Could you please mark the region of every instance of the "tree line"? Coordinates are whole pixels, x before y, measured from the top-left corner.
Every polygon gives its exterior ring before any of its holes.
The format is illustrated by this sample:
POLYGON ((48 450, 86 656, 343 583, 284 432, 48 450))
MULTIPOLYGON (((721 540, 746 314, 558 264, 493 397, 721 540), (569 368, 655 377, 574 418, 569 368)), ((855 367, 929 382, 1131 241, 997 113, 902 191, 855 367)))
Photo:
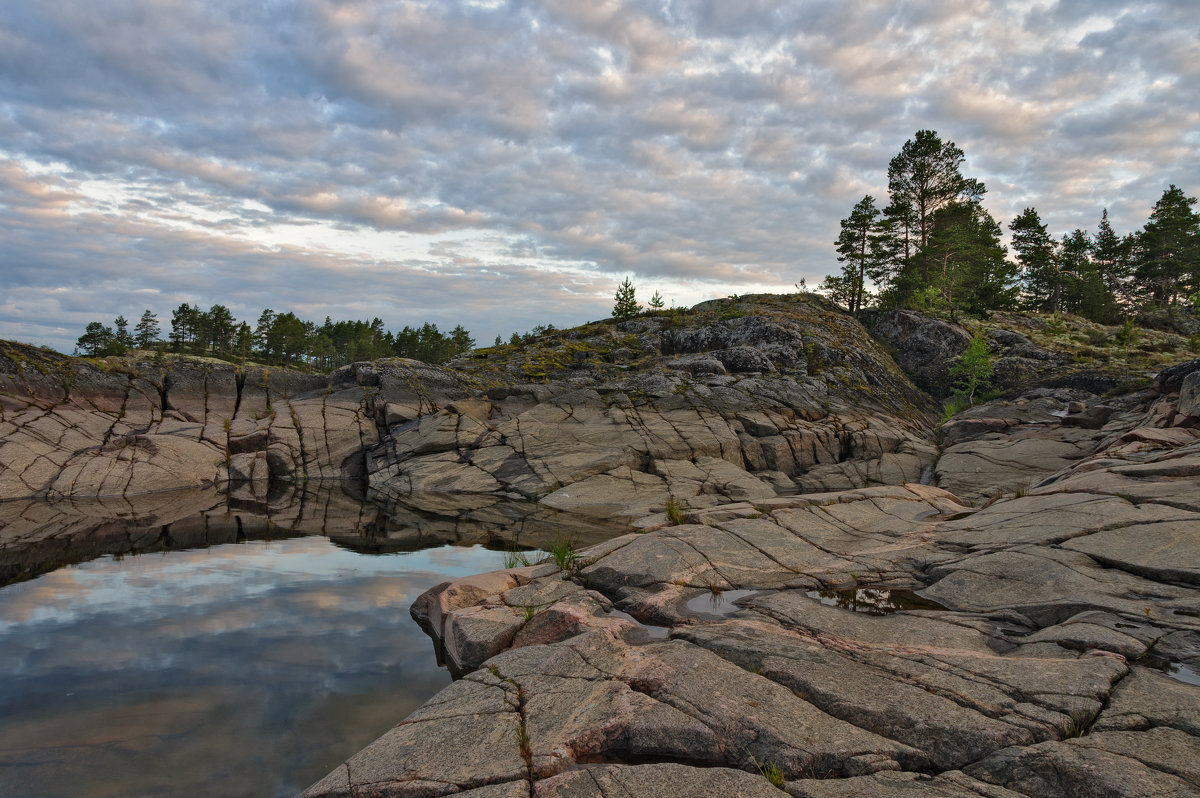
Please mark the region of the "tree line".
POLYGON ((236 320, 228 307, 217 303, 207 310, 184 302, 171 313, 170 330, 164 341, 158 316, 147 309, 131 332, 127 318, 118 315, 111 326, 93 320, 76 342, 76 352, 89 356, 120 355, 134 349, 208 356, 233 361, 254 361, 272 365, 329 370, 348 363, 397 356, 438 364, 475 347, 474 339, 461 324, 446 334, 428 321, 419 327, 406 326, 397 332, 386 331, 381 319, 334 322, 328 315, 322 325, 298 318, 294 313, 263 310, 253 328, 248 322, 236 320))
POLYGON ((888 204, 880 209, 872 195, 864 196, 841 222, 841 232, 835 244, 842 271, 826 277, 820 288, 852 312, 871 306, 986 315, 989 311, 1014 308, 1073 313, 1109 325, 1142 306, 1173 307, 1184 301, 1200 302, 1200 216, 1192 208, 1198 202, 1173 184, 1163 192, 1143 229, 1120 236, 1112 228, 1105 208, 1094 233, 1078 229, 1055 240, 1033 206, 1010 222, 1013 259, 1001 241, 1002 227, 980 203, 987 190, 981 181, 963 176, 964 153, 951 141, 942 141, 933 130, 920 130, 891 161, 888 168, 888 204))

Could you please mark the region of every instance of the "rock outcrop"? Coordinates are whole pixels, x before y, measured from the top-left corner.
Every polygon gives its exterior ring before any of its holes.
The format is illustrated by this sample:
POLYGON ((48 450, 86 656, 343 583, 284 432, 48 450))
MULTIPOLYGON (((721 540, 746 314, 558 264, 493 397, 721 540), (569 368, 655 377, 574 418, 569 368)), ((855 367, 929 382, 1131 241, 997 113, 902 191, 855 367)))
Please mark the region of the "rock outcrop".
POLYGON ((486 388, 477 398, 450 404, 418 421, 394 425, 367 458, 368 479, 374 495, 398 501, 478 510, 508 497, 536 501, 548 507, 599 517, 640 516, 672 506, 698 508, 732 500, 756 500, 802 492, 919 481, 932 467, 937 452, 929 431, 932 406, 853 319, 811 300, 756 297, 701 306, 678 321, 668 316, 595 324, 548 336, 532 347, 501 350, 450 365, 486 388), (520 382, 534 374, 540 383, 520 382))
MULTIPOLYGON (((440 369, 401 359, 355 364, 326 376, 187 361, 109 366, 7 344, 0 351, 0 497, 40 500, 0 505, 3 578, 20 579, 72 558, 165 545, 161 522, 117 540, 79 513, 39 502, 65 498, 131 508, 170 488, 216 486, 249 514, 287 493, 323 495, 331 508, 338 489, 363 489, 379 509, 324 533, 372 550, 397 550, 444 538, 543 548, 571 540, 584 550, 547 562, 446 583, 421 596, 412 610, 460 680, 305 793, 315 796, 856 795, 909 796, 1197 795, 1200 783, 1200 360, 1178 363, 1139 385, 1126 340, 1117 356, 1092 346, 1108 332, 1070 333, 1078 349, 1061 349, 1028 318, 1019 331, 992 323, 971 330, 904 312, 879 313, 872 323, 888 351, 853 319, 813 297, 745 297, 704 303, 696 308, 549 332, 535 341, 477 351, 440 369), (987 333, 1005 395, 936 425, 936 402, 908 378, 944 395, 949 364, 974 333, 987 333)), ((229 529, 205 526, 189 533, 217 538, 229 529)), ((1156 358, 1179 341, 1150 341, 1156 358)))
POLYGON ((462 678, 305 793, 309 798, 339 795, 572 795, 1015 796, 1200 795, 1200 433, 1181 399, 1193 368, 1162 375, 1147 392, 1106 402, 1077 390, 1043 389, 977 408, 945 426, 938 487, 907 483, 800 495, 755 497, 639 519, 637 531, 580 551, 578 562, 549 563, 442 584, 420 598, 412 610, 462 678), (1009 479, 1016 488, 976 508, 944 486, 979 497, 1009 479), (973 455, 979 465, 944 467, 945 459, 973 455))
POLYGON ((360 478, 364 475, 363 450, 377 442, 386 422, 413 419, 446 401, 467 396, 469 390, 454 373, 401 359, 354 364, 326 376, 259 367, 239 369, 227 363, 180 360, 168 364, 134 363, 105 368, 95 363, 6 342, 0 349, 0 497, 113 498, 184 488, 244 484, 251 496, 264 496, 271 481, 360 478))

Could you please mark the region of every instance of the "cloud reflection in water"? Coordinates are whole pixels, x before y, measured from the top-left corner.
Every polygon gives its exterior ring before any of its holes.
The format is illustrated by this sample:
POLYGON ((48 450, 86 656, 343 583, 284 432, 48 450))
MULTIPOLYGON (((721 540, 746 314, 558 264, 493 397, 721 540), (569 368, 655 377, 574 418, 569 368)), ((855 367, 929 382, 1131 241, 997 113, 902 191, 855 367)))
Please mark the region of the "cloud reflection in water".
POLYGON ((187 795, 290 795, 317 778, 413 710, 450 679, 435 663, 432 645, 407 614, 418 593, 447 578, 501 567, 501 554, 476 547, 449 547, 385 556, 364 555, 336 547, 321 536, 91 561, 0 590, 0 671, 9 677, 0 682, 0 793, 32 796, 187 795))

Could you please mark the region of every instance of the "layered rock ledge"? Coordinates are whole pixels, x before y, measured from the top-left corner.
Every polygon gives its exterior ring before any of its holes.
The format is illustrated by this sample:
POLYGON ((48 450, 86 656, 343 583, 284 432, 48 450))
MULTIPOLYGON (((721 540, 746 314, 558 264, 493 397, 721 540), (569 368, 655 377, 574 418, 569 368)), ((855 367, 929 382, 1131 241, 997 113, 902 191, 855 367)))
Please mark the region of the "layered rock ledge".
POLYGON ((912 484, 761 500, 692 511, 683 524, 653 526, 583 551, 577 567, 535 566, 444 584, 422 597, 412 610, 464 677, 311 789, 305 795, 769 795, 820 796, 1197 795, 1200 788, 1200 438, 1192 429, 1137 429, 1025 492, 974 510, 943 489, 912 484))
MULTIPOLYGON (((1200 377, 1200 360, 1165 371, 1141 393, 1103 398, 1078 387, 1040 387, 973 408, 941 428, 925 485, 900 470, 875 479, 854 457, 767 474, 746 461, 747 439, 798 438, 827 417, 808 418, 814 396, 791 392, 762 413, 774 426, 765 430, 717 405, 700 437, 713 448, 683 457, 637 447, 670 435, 615 439, 633 460, 599 472, 585 436, 549 456, 545 445, 513 446, 502 460, 523 469, 476 469, 513 476, 505 489, 536 483, 546 497, 561 491, 539 474, 538 457, 560 458, 575 487, 596 480, 576 509, 637 514, 633 532, 582 550, 577 557, 440 584, 419 599, 412 609, 459 680, 306 792, 304 796, 608 796, 612 795, 973 796, 1188 796, 1200 794, 1200 423, 1190 399, 1200 377), (713 459, 775 489, 736 492, 713 478, 713 459), (719 446, 727 428, 740 443, 741 463, 719 446)), ((455 459, 402 443, 409 430, 396 430, 382 448, 398 453, 384 482, 412 485, 412 476, 472 468, 476 455, 513 440, 518 425, 489 409, 496 428, 453 435, 455 459)), ((549 396, 532 404, 558 430, 569 427, 575 406, 549 396)), ((674 393, 647 399, 653 426, 673 427, 674 393)), ((621 403, 582 403, 582 427, 594 429, 621 403)), ((759 386, 764 374, 737 381, 759 386)), ((904 440, 922 440, 916 424, 904 440)))

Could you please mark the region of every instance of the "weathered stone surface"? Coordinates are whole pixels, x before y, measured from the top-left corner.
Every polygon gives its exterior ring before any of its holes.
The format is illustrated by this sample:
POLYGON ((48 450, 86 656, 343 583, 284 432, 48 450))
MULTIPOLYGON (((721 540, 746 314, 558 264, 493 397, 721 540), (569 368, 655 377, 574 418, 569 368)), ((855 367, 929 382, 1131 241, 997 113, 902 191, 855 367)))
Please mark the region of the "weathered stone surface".
MULTIPOLYGON (((1192 563, 1200 562, 1200 445, 1187 429, 1138 428, 1136 411, 1126 412, 1027 493, 971 509, 943 488, 915 484, 758 499, 685 509, 682 525, 659 513, 638 524, 644 533, 626 535, 583 551, 575 572, 523 573, 527 583, 492 591, 476 607, 497 609, 538 608, 503 651, 467 678, 498 678, 520 686, 535 794, 601 794, 620 785, 664 795, 692 795, 712 767, 742 770, 727 790, 774 790, 762 774, 778 773, 791 796, 1197 795, 1200 688, 1132 662, 1157 662, 1180 678, 1200 663, 1200 595, 1192 563), (667 761, 679 772, 668 782, 647 782, 651 769, 624 762, 667 761)), ((973 437, 1040 423, 1047 439, 1079 433, 1050 420, 1062 396, 1051 393, 1013 404, 1010 420, 965 429, 954 446, 971 446, 973 437)), ((666 459, 649 472, 674 484, 703 485, 708 478, 698 466, 666 459)), ((761 442, 779 435, 775 416, 743 414, 742 434, 761 442)), ((437 588, 421 602, 434 602, 453 586, 437 588)))
POLYGON ((696 769, 670 763, 640 766, 616 765, 595 765, 572 771, 535 783, 533 795, 537 798, 602 798, 613 795, 646 796, 675 796, 679 798, 706 798, 710 796, 739 796, 743 798, 780 798, 781 793, 760 776, 725 768, 696 769))
POLYGON ((970 334, 961 326, 905 310, 893 310, 880 313, 874 318, 871 327, 872 334, 889 344, 896 352, 896 359, 917 385, 935 396, 941 397, 950 396, 951 381, 948 375, 950 364, 970 343, 970 334))
POLYGON ((466 395, 458 377, 412 361, 385 361, 342 370, 329 377, 255 367, 243 372, 228 364, 179 360, 163 368, 146 363, 128 364, 125 371, 104 371, 87 361, 43 354, 48 361, 35 371, 9 360, 7 367, 23 375, 0 386, 5 395, 0 420, 0 497, 111 497, 245 481, 362 478, 365 470, 364 450, 380 440, 379 417, 385 415, 380 398, 380 372, 395 378, 407 371, 410 390, 391 389, 392 398, 407 398, 430 411, 436 402, 466 395))
POLYGON ((800 798, 860 798, 867 795, 876 798, 1017 798, 1020 794, 973 779, 958 771, 948 771, 932 777, 924 774, 891 772, 887 771, 867 776, 836 780, 806 780, 789 782, 786 786, 787 794, 800 798))
POLYGON ((1182 416, 1196 418, 1200 418, 1200 368, 1187 374, 1182 381, 1180 387, 1180 394, 1177 412, 1182 416))
POLYGON ((1061 796, 1116 796, 1132 798, 1196 796, 1200 791, 1200 740, 1172 729, 1154 729, 1141 734, 1102 732, 1062 742, 1048 742, 1026 748, 1001 750, 979 763, 964 769, 967 774, 980 780, 1000 785, 1026 795, 1049 798, 1061 796))
MULTIPOLYGON (((1200 436, 1184 390, 1196 369, 1167 370, 1142 394, 1098 400, 1086 378, 970 408, 935 435, 928 401, 853 321, 814 300, 757 298, 707 303, 686 314, 556 331, 533 346, 502 347, 439 370, 406 360, 351 365, 327 377, 186 363, 122 374, 64 358, 31 370, 14 360, 0 406, 0 495, 130 496, 147 487, 229 482, 231 500, 269 509, 272 522, 288 517, 271 504, 280 487, 331 478, 363 479, 388 512, 347 524, 371 531, 348 544, 382 552, 447 539, 536 546, 566 537, 586 546, 576 558, 446 583, 423 595, 412 610, 463 678, 311 789, 308 795, 595 794, 623 790, 669 795, 777 792, 768 775, 793 795, 1195 794, 1200 653, 1200 436)), ((33 510, 0 534, 24 575, 71 547, 39 527, 33 510)), ((1020 379, 1042 379, 1061 359, 1020 335, 992 334, 995 351, 1020 379)), ((97 549, 155 545, 153 526, 118 545, 98 529, 79 527, 97 549)))

